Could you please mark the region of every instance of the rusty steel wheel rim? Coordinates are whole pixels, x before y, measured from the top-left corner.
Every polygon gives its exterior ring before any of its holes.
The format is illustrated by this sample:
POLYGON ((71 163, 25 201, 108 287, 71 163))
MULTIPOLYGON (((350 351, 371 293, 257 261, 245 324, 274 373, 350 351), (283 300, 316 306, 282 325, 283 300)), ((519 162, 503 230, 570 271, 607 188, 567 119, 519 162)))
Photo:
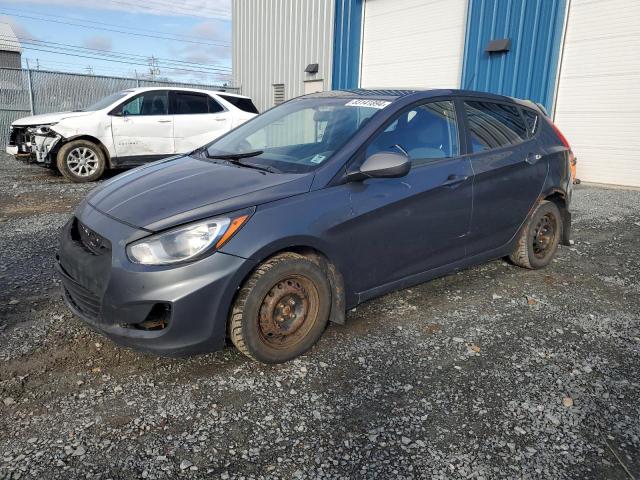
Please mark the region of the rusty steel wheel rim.
POLYGON ((276 283, 269 291, 263 300, 259 310, 259 329, 261 338, 264 343, 274 348, 281 349, 287 349, 293 347, 305 337, 314 325, 319 311, 319 293, 313 281, 301 275, 292 275, 284 278, 276 283))
POLYGON ((533 253, 538 258, 545 258, 554 243, 557 230, 557 222, 554 215, 548 213, 539 219, 534 230, 533 243, 533 253))

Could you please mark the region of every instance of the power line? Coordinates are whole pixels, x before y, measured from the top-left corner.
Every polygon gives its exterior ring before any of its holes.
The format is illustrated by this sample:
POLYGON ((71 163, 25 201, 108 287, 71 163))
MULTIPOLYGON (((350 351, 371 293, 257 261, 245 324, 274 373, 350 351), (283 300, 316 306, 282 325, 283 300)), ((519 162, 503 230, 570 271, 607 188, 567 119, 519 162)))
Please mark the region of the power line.
MULTIPOLYGON (((147 61, 149 57, 144 55, 113 51, 109 51, 76 45, 62 43, 43 40, 39 40, 22 37, 17 37, 23 44, 53 48, 63 47, 62 50, 71 51, 78 51, 89 54, 129 60, 142 60, 147 61)), ((187 67, 196 67, 218 71, 222 73, 230 73, 232 68, 222 65, 218 65, 163 58, 156 57, 157 61, 178 65, 183 65, 187 67)), ((0 39, 3 38, 9 40, 8 36, 0 35, 0 39)))
MULTIPOLYGON (((82 58, 112 62, 124 64, 148 67, 148 63, 143 63, 112 59, 83 55, 76 53, 66 53, 54 50, 43 48, 36 48, 29 46, 24 46, 24 50, 29 50, 38 51, 82 58)), ((166 69, 184 72, 199 73, 218 76, 230 76, 230 74, 212 72, 212 71, 189 69, 182 67, 178 67, 162 66, 166 69)))
MULTIPOLYGON (((202 18, 202 8, 191 6, 180 5, 180 10, 176 12, 176 4, 166 3, 155 0, 147 0, 142 4, 135 2, 130 2, 123 0, 107 0, 108 2, 154 12, 161 14, 165 8, 164 13, 170 13, 176 15, 182 15, 202 18)), ((228 18, 231 13, 227 10, 218 9, 206 9, 219 17, 228 18)))
POLYGON ((172 38, 164 36, 130 32, 102 27, 89 26, 78 23, 61 21, 61 20, 39 18, 27 15, 20 14, 16 14, 2 10, 0 10, 1 13, 8 15, 51 23, 55 23, 79 27, 94 30, 100 30, 129 35, 149 38, 153 38, 165 40, 202 45, 223 47, 224 48, 230 48, 230 45, 226 45, 212 42, 200 42, 191 40, 172 38))
MULTIPOLYGON (((125 28, 126 30, 146 32, 157 34, 162 36, 179 37, 196 40, 205 40, 204 37, 191 35, 171 33, 156 30, 137 27, 124 27, 121 25, 99 21, 82 19, 83 22, 98 25, 120 28, 125 28)), ((39 20, 46 21, 51 17, 66 20, 80 20, 73 17, 68 17, 45 13, 21 10, 8 7, 0 7, 4 10, 14 11, 23 14, 38 15, 45 18, 38 18, 39 20)), ((215 40, 216 43, 227 45, 231 45, 231 42, 220 40, 215 40)), ((10 15, 14 14, 8 13, 10 15)))

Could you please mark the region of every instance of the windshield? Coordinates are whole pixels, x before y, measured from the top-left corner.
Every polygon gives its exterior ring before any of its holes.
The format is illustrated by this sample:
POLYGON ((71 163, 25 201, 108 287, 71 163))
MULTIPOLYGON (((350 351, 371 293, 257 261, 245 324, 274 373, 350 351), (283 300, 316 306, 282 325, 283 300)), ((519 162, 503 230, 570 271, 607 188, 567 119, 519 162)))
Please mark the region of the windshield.
POLYGON ((248 152, 251 156, 242 162, 272 168, 272 170, 287 173, 303 173, 313 170, 326 161, 372 116, 390 102, 379 100, 358 100, 346 98, 319 98, 315 97, 290 101, 268 111, 236 129, 208 146, 206 153, 209 158, 238 156, 248 152))
POLYGON ((97 102, 81 110, 87 112, 100 110, 107 107, 128 95, 132 92, 130 91, 121 91, 112 94, 103 98, 97 102))

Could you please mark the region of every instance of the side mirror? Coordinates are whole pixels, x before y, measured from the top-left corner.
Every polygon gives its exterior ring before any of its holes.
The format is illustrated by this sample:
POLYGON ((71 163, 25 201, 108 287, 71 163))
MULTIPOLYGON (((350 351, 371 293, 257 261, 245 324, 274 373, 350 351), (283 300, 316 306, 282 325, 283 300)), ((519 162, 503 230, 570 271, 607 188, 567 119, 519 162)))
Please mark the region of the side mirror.
POLYGON ((393 178, 406 176, 409 172, 411 168, 411 162, 407 155, 397 152, 381 152, 372 155, 366 159, 359 169, 348 176, 349 180, 358 180, 368 178, 393 178))

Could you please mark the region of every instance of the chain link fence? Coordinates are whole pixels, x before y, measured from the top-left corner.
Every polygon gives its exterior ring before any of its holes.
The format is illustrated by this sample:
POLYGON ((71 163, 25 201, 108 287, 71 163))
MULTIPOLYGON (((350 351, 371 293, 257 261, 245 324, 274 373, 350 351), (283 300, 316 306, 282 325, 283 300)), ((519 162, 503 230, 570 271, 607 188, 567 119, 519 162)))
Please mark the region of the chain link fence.
POLYGON ((210 90, 222 90, 239 93, 238 88, 224 86, 192 84, 173 82, 155 81, 130 78, 100 76, 36 70, 0 68, 0 147, 3 151, 8 140, 9 128, 12 122, 26 116, 48 113, 81 109, 114 92, 128 88, 160 86, 189 87, 210 90))

